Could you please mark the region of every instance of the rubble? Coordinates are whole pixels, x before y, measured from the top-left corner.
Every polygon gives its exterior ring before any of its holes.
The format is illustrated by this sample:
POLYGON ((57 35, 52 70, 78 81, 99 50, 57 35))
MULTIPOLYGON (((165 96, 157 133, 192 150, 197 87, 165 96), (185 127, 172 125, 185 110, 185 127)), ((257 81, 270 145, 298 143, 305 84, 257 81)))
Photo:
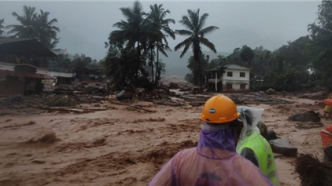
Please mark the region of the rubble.
POLYGON ((18 94, 17 95, 13 95, 8 97, 8 101, 11 102, 22 102, 23 100, 23 96, 18 94))
POLYGON ((73 106, 77 105, 77 99, 73 98, 75 97, 65 96, 50 96, 46 98, 44 104, 51 107, 58 106, 63 106, 61 107, 65 106, 70 107, 68 106, 73 106))
POLYGON ((270 87, 267 91, 266 89, 266 94, 271 95, 271 94, 275 94, 275 90, 271 88, 270 87))
POLYGON ((300 129, 307 129, 316 128, 320 128, 324 126, 321 122, 303 122, 301 123, 297 123, 297 128, 300 129))
POLYGON ((119 100, 128 99, 132 99, 134 95, 135 94, 131 91, 129 91, 123 90, 119 92, 116 96, 117 99, 119 100))
POLYGON ((301 183, 302 186, 331 186, 332 180, 332 163, 322 162, 319 161, 317 157, 311 154, 300 154, 295 161, 295 169, 294 174, 295 172, 299 176, 301 183))
POLYGON ((269 142, 271 146, 272 150, 274 153, 278 153, 282 154, 286 156, 295 157, 297 156, 297 148, 291 145, 291 144, 288 139, 273 139, 275 140, 270 140, 269 142))
POLYGON ((179 86, 176 82, 172 82, 170 83, 168 88, 171 89, 178 89, 179 87, 179 86))
POLYGON ((322 90, 324 91, 321 91, 313 93, 307 93, 299 96, 299 98, 315 99, 326 99, 327 95, 328 94, 326 90, 322 90))
POLYGON ((295 114, 289 117, 288 120, 293 121, 298 121, 315 122, 319 122, 321 120, 319 114, 313 111, 307 111, 307 112, 295 114))
POLYGON ((259 93, 259 92, 257 93, 239 94, 231 94, 229 97, 237 104, 250 104, 261 103, 273 105, 274 104, 290 104, 293 102, 283 99, 274 98, 264 93, 259 93))
POLYGON ((71 94, 75 91, 74 90, 71 85, 65 84, 62 84, 55 86, 54 91, 56 93, 60 93, 71 94))

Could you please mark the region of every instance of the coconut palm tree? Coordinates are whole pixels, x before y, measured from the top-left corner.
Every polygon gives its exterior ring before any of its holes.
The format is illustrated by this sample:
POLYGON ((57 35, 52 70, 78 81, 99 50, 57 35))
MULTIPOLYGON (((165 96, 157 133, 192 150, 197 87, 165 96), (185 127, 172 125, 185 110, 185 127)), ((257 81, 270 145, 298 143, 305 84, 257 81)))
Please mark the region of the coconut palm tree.
MULTIPOLYGON (((159 69, 158 64, 159 66, 159 50, 164 56, 168 57, 166 50, 172 51, 171 50, 168 45, 167 38, 169 36, 173 39, 175 39, 175 35, 174 30, 170 29, 169 24, 171 23, 175 24, 175 20, 174 19, 166 18, 167 14, 170 14, 170 11, 167 9, 166 11, 162 6, 164 5, 160 4, 161 5, 153 4, 155 5, 150 5, 150 12, 148 17, 150 24, 151 29, 153 30, 161 36, 160 40, 150 40, 151 59, 153 59, 153 54, 155 54, 151 51, 153 50, 155 46, 157 49, 157 56, 156 69, 159 69)), ((153 65, 153 61, 151 61, 152 69, 152 75, 154 78, 153 69, 154 69, 153 65)), ((159 80, 157 79, 156 83, 159 80)))
POLYGON ((134 49, 136 44, 137 58, 139 60, 140 60, 140 56, 141 50, 140 46, 143 41, 147 40, 143 38, 147 38, 156 37, 156 33, 152 30, 149 29, 149 26, 148 21, 146 18, 147 15, 143 10, 142 4, 138 1, 135 1, 133 7, 131 8, 120 8, 121 12, 125 16, 126 20, 127 21, 121 20, 121 21, 114 24, 113 26, 119 28, 119 30, 112 31, 109 38, 111 41, 118 42, 126 42, 127 44, 127 48, 131 48, 134 49))
POLYGON ((55 18, 49 20, 48 17, 50 13, 49 12, 45 12, 42 10, 40 10, 40 14, 37 16, 36 31, 38 35, 38 40, 43 44, 49 48, 54 48, 58 42, 59 40, 57 37, 57 32, 61 31, 60 30, 58 27, 54 26, 54 23, 57 23, 57 19, 55 18))
POLYGON ((36 24, 37 16, 35 10, 36 10, 35 7, 29 7, 25 6, 24 5, 23 10, 24 13, 22 17, 15 12, 12 13, 13 16, 16 17, 17 21, 19 21, 20 25, 9 25, 5 28, 11 29, 8 32, 8 34, 15 34, 12 36, 16 37, 25 38, 37 38, 36 28, 36 24))
POLYGON ((57 22, 57 19, 53 19, 49 20, 48 17, 50 13, 49 12, 45 12, 42 10, 40 10, 40 14, 37 14, 34 7, 30 7, 24 6, 23 8, 24 12, 24 15, 22 16, 19 15, 15 12, 12 13, 20 23, 20 25, 9 25, 5 28, 9 28, 11 30, 7 33, 9 34, 13 34, 14 37, 25 38, 35 38, 41 42, 43 44, 49 48, 54 48, 58 42, 60 38, 57 38, 57 32, 61 31, 53 24, 57 22))
POLYGON ((203 28, 205 25, 208 15, 209 14, 205 13, 204 14, 200 16, 200 13, 199 8, 197 11, 193 10, 188 10, 188 15, 183 16, 181 20, 179 22, 187 29, 178 30, 174 31, 181 36, 188 36, 188 37, 177 45, 175 47, 175 51, 179 50, 180 48, 184 48, 180 56, 182 58, 184 55, 188 50, 191 45, 192 47, 195 61, 199 64, 200 74, 200 86, 202 86, 202 74, 201 70, 200 57, 202 53, 200 45, 202 44, 204 45, 215 53, 216 53, 216 50, 214 44, 210 42, 206 37, 205 39, 205 35, 210 33, 220 28, 214 26, 210 26, 203 28))
POLYGON ((4 24, 4 19, 1 19, 0 22, 0 38, 2 34, 3 35, 5 33, 4 28, 5 28, 3 24, 4 24))

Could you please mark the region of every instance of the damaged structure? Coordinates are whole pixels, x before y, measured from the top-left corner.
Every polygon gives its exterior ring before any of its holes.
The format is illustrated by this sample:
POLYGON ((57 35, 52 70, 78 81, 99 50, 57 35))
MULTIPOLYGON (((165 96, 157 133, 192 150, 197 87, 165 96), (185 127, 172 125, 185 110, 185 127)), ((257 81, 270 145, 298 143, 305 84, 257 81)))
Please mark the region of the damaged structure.
MULTIPOLYGON (((40 93, 44 88, 43 82, 48 81, 52 82, 59 74, 58 72, 49 71, 49 61, 58 57, 54 53, 35 39, 0 38, 0 96, 6 96, 16 94, 25 94, 40 93)), ((71 72, 67 74, 61 74, 59 75, 67 77, 69 76, 73 76, 71 72)))
POLYGON ((207 71, 207 86, 209 90, 209 91, 222 92, 249 92, 250 90, 250 69, 237 65, 233 64, 229 64, 224 66, 219 66, 207 71))

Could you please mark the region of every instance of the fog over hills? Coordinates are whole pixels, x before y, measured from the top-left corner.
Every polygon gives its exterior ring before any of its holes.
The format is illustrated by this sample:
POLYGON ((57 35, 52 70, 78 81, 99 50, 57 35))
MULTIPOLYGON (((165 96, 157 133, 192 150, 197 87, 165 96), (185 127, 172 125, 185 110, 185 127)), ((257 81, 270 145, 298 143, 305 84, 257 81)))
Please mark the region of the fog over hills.
MULTIPOLYGON (((168 57, 166 57, 160 54, 160 57, 162 60, 166 65, 166 74, 163 76, 170 76, 175 75, 181 77, 185 77, 186 74, 190 72, 191 71, 187 68, 187 64, 188 60, 193 54, 191 51, 187 51, 187 52, 181 59, 180 56, 182 51, 178 51, 174 52, 175 51, 171 52, 168 52, 168 57)), ((203 51, 204 56, 205 55, 209 55, 211 60, 215 58, 217 58, 218 55, 222 55, 227 56, 232 53, 228 52, 220 52, 214 53, 211 51, 203 51)))

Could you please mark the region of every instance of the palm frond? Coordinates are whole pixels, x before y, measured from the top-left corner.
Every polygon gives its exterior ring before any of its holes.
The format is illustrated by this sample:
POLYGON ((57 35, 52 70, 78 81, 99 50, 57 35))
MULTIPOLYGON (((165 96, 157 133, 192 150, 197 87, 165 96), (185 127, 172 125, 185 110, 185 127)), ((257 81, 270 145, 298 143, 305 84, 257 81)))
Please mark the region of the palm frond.
POLYGON ((176 30, 175 33, 183 36, 192 36, 193 34, 193 32, 188 30, 176 30))
POLYGON ((181 54, 180 57, 181 59, 184 55, 188 50, 191 44, 192 43, 187 43, 184 48, 184 49, 181 54))
POLYGON ((175 46, 174 50, 176 51, 185 46, 189 44, 190 45, 192 41, 192 37, 190 37, 186 39, 181 42, 177 45, 175 46))
POLYGON ((199 9, 195 11, 193 10, 188 10, 188 14, 190 21, 193 26, 194 29, 197 33, 199 22, 199 9))
POLYGON ((202 29, 204 26, 206 22, 207 18, 209 15, 210 14, 205 13, 200 17, 199 22, 197 28, 198 30, 202 30, 202 29))
POLYGON ((199 39, 201 43, 207 47, 215 53, 216 53, 216 50, 214 44, 209 41, 208 39, 201 37, 199 39))
POLYGON ((216 27, 217 26, 210 26, 208 27, 207 27, 203 29, 198 32, 199 35, 205 35, 210 33, 220 28, 216 27))

